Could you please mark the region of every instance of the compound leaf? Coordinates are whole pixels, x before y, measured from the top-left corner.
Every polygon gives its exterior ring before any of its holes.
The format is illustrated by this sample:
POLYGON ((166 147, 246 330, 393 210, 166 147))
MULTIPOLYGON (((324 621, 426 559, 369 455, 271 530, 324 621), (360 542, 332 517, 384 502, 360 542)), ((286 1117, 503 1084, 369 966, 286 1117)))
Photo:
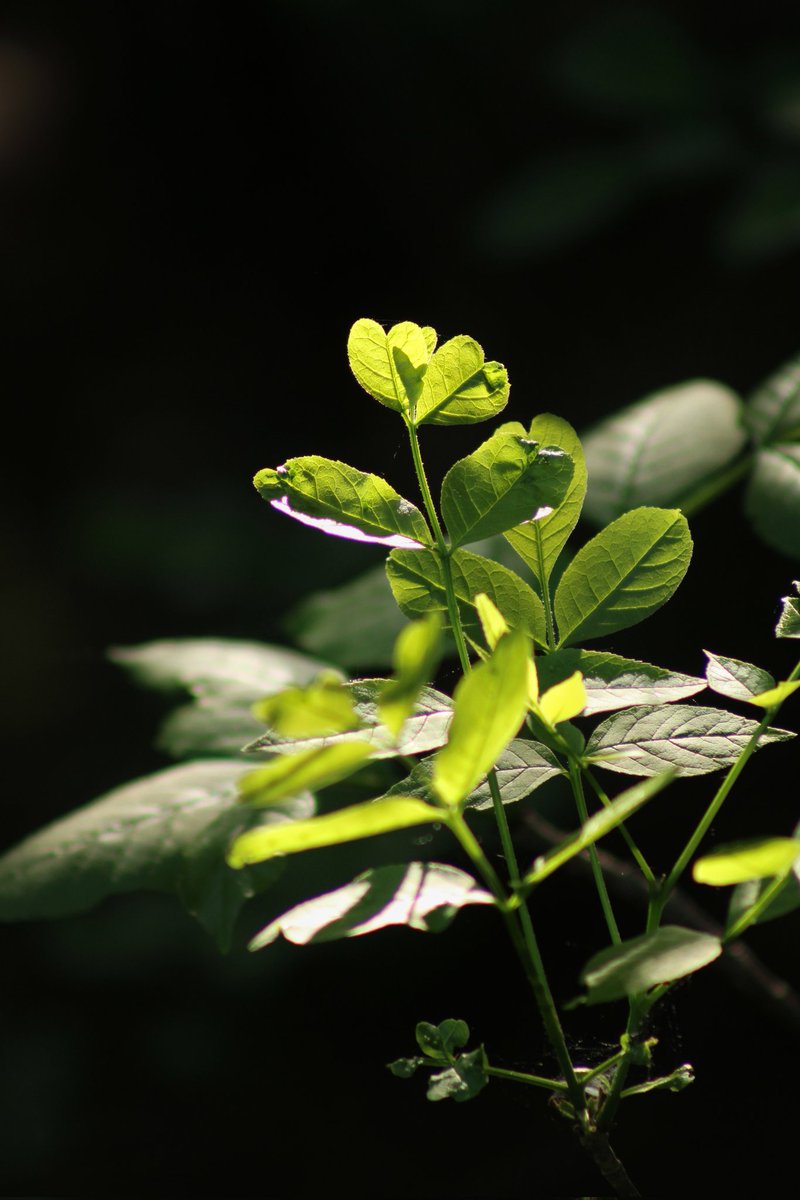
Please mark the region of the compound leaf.
POLYGON ((443 425, 476 423, 496 415, 506 406, 509 392, 508 376, 504 366, 496 362, 485 362, 483 349, 473 338, 461 334, 445 343, 431 356, 416 407, 416 424, 429 423, 443 425))

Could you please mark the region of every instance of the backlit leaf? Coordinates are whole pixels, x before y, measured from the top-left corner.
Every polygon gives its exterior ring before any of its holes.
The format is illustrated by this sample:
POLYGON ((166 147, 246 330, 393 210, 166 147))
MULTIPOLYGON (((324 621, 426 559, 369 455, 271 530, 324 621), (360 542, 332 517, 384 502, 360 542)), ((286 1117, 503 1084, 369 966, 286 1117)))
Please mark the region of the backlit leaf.
POLYGON ((382 721, 394 736, 398 736, 403 725, 412 713, 421 690, 434 673, 438 664, 442 625, 440 615, 434 612, 419 620, 413 622, 400 633, 395 646, 393 658, 394 677, 381 692, 379 700, 379 712, 382 721))
POLYGON ((719 847, 696 861, 693 866, 693 877, 696 882, 713 886, 726 886, 781 875, 790 870, 795 862, 800 859, 800 841, 794 838, 760 838, 719 847))
POLYGON ((637 623, 652 614, 670 598, 684 577, 691 557, 692 543, 686 520, 677 510, 638 507, 615 520, 578 551, 561 578, 555 596, 555 613, 561 645, 604 636, 637 623))
POLYGON ((268 806, 306 790, 318 790, 344 779, 356 771, 371 754, 370 746, 361 740, 328 745, 276 757, 265 766, 252 770, 238 782, 242 801, 257 807, 268 806))
POLYGON ((566 648, 536 659, 540 685, 543 690, 567 678, 576 670, 581 672, 586 692, 585 716, 641 704, 664 704, 687 698, 705 688, 705 680, 649 664, 608 653, 566 648))
POLYGON ((507 403, 509 391, 508 375, 502 364, 495 362, 485 362, 483 349, 473 338, 461 334, 443 344, 431 357, 425 376, 421 395, 416 407, 416 420, 418 424, 430 423, 444 425, 474 423, 490 418, 500 412, 507 403))
POLYGON ((322 675, 309 685, 303 688, 294 687, 257 701, 252 710, 255 717, 286 739, 350 731, 360 728, 360 721, 353 707, 352 694, 335 674, 328 673, 322 675))
POLYGON ((538 707, 543 717, 552 725, 571 720, 582 713, 586 706, 587 694, 580 671, 576 671, 565 680, 552 686, 539 697, 538 707))
POLYGON ((722 947, 719 939, 710 935, 677 926, 664 926, 653 933, 634 938, 603 950, 589 960, 581 973, 581 982, 588 988, 587 1003, 595 1004, 644 993, 653 987, 691 974, 714 961, 721 953, 722 947))
POLYGON ((393 326, 387 333, 376 321, 361 318, 352 326, 348 340, 348 357, 352 371, 360 385, 374 398, 387 407, 402 413, 409 413, 410 401, 398 367, 395 351, 400 351, 405 357, 412 371, 418 371, 427 364, 430 354, 429 346, 435 343, 435 331, 429 328, 423 329, 408 321, 393 326))

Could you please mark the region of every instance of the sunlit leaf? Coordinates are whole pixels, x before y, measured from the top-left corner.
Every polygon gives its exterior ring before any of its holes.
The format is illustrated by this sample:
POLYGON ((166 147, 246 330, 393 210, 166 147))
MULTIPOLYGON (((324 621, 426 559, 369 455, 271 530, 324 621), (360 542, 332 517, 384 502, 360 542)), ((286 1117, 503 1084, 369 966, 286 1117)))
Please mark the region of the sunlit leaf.
POLYGON ((380 694, 379 709, 380 718, 393 735, 397 738, 405 722, 412 713, 422 688, 435 672, 439 659, 442 622, 439 614, 434 612, 419 620, 413 622, 400 633, 395 646, 393 655, 394 679, 389 682, 380 694))
POLYGON ((646 663, 603 652, 564 648, 537 659, 540 688, 545 689, 566 679, 576 670, 581 672, 586 692, 585 716, 637 705, 673 703, 697 693, 705 688, 705 680, 646 663))
POLYGON ((502 364, 495 362, 485 362, 483 349, 473 338, 461 334, 443 344, 431 357, 424 379, 421 395, 416 407, 416 420, 418 424, 430 423, 444 425, 474 423, 490 418, 500 412, 507 403, 509 391, 508 375, 502 364))
POLYGON ((749 840, 719 847, 707 855, 695 861, 692 874, 696 882, 713 886, 726 886, 780 875, 791 870, 794 863, 800 859, 800 841, 794 838, 780 838, 774 837, 749 840))
POLYGON ((539 697, 539 710, 546 721, 552 725, 571 720, 582 713, 586 706, 586 691, 580 671, 576 671, 565 680, 552 686, 539 697))
POLYGON ((446 820, 445 812, 414 798, 397 797, 358 804, 325 815, 278 826, 251 830, 237 838, 228 853, 227 860, 230 866, 237 869, 275 857, 344 843, 412 826, 446 820))
POLYGON ((266 766, 253 769, 239 781, 240 796, 247 804, 259 807, 268 806, 306 790, 316 791, 346 778, 357 770, 371 754, 370 746, 361 740, 323 746, 274 758, 266 766))
POLYGON ((644 993, 654 986, 691 974, 714 961, 721 953, 722 947, 719 939, 710 935, 677 926, 664 926, 653 933, 634 938, 603 950, 591 958, 581 973, 581 981, 588 989, 586 1000, 588 1004, 600 1003, 644 993))
POLYGON ((474 605, 480 621, 485 641, 490 650, 494 650, 500 638, 509 632, 509 627, 502 614, 485 593, 479 593, 474 598, 474 605))
POLYGON ((800 688, 800 681, 783 681, 778 683, 772 688, 752 698, 751 703, 759 707, 766 709, 781 703, 787 698, 800 688))
MULTIPOLYGON (((653 776, 667 767, 674 767, 680 776, 705 774, 732 765, 758 729, 758 722, 715 708, 670 705, 635 707, 608 717, 594 730, 586 746, 586 757, 596 758, 602 768, 616 772, 640 776, 653 776)), ((758 747, 791 739, 795 736, 791 731, 768 727, 761 734, 758 747)))
POLYGON ((398 369, 395 351, 400 351, 405 357, 412 371, 417 372, 428 364, 431 343, 435 345, 435 331, 429 328, 423 329, 408 321, 394 326, 387 332, 375 321, 361 318, 352 325, 348 340, 348 357, 352 371, 360 385, 374 398, 387 407, 402 413, 408 413, 410 402, 401 374, 398 369))
POLYGON ((578 551, 561 578, 555 596, 555 613, 561 645, 607 635, 640 622, 658 609, 671 597, 686 573, 692 553, 692 542, 685 517, 675 509, 637 508, 615 520, 578 551))
POLYGON ((252 708, 254 716, 286 739, 337 733, 358 729, 361 723, 353 707, 352 694, 336 674, 326 673, 304 688, 291 688, 257 701, 252 708))

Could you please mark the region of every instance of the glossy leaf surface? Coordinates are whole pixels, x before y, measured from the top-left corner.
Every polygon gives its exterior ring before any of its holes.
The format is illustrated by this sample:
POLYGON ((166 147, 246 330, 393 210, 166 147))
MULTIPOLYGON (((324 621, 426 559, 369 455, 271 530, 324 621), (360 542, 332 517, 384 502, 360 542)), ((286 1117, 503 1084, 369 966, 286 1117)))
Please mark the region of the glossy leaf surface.
POLYGON ((604 950, 591 958, 581 973, 581 982, 588 988, 587 1003, 595 1004, 644 993, 652 987, 686 976, 713 962, 721 953, 722 947, 719 938, 677 926, 664 926, 653 933, 631 939, 604 950))
POLYGON ((661 607, 674 593, 686 573, 692 553, 692 543, 686 520, 676 509, 637 508, 614 521, 579 550, 564 572, 555 594, 555 614, 562 645, 604 636, 640 622, 661 607))
POLYGON ((488 1083, 488 1076, 485 1069, 483 1048, 479 1047, 475 1050, 459 1056, 453 1064, 442 1072, 431 1076, 428 1083, 427 1099, 433 1102, 451 1098, 457 1102, 464 1102, 475 1097, 488 1083))

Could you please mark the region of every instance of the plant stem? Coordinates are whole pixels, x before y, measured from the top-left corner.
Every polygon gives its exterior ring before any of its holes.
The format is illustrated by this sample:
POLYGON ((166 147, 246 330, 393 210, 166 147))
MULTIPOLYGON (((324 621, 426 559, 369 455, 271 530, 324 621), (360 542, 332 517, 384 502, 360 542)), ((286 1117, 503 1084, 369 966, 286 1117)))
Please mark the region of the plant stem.
MULTIPOLYGON (((656 881, 655 875, 650 866, 623 822, 617 828, 624 840, 647 882, 651 887, 655 885, 656 881)), ((582 771, 598 798, 605 807, 609 806, 610 800, 602 787, 587 767, 583 767, 582 771)))
POLYGON ((487 1066, 484 1069, 489 1076, 515 1081, 555 1091, 565 1092, 568 1086, 563 1082, 529 1074, 487 1066))
POLYGON ((546 625, 546 634, 548 649, 553 650, 556 646, 556 641, 549 585, 545 568, 541 530, 537 522, 533 522, 533 529, 537 561, 539 569, 539 582, 541 587, 546 625))
POLYGON ((768 907, 787 882, 788 874, 784 873, 775 878, 771 883, 766 886, 755 901, 737 920, 725 933, 722 940, 726 943, 736 938, 750 926, 768 907))
MULTIPOLYGON (((589 846, 589 854, 592 872, 596 888, 611 940, 614 945, 619 945, 622 941, 606 886, 595 845, 589 846)), ((571 754, 569 761, 569 773, 573 794, 576 804, 580 821, 582 825, 587 822, 588 816, 580 768, 571 754)))
POLYGON ((677 505, 686 517, 690 516, 703 508, 747 475, 752 467, 755 455, 748 453, 703 482, 683 499, 678 501, 677 505))

